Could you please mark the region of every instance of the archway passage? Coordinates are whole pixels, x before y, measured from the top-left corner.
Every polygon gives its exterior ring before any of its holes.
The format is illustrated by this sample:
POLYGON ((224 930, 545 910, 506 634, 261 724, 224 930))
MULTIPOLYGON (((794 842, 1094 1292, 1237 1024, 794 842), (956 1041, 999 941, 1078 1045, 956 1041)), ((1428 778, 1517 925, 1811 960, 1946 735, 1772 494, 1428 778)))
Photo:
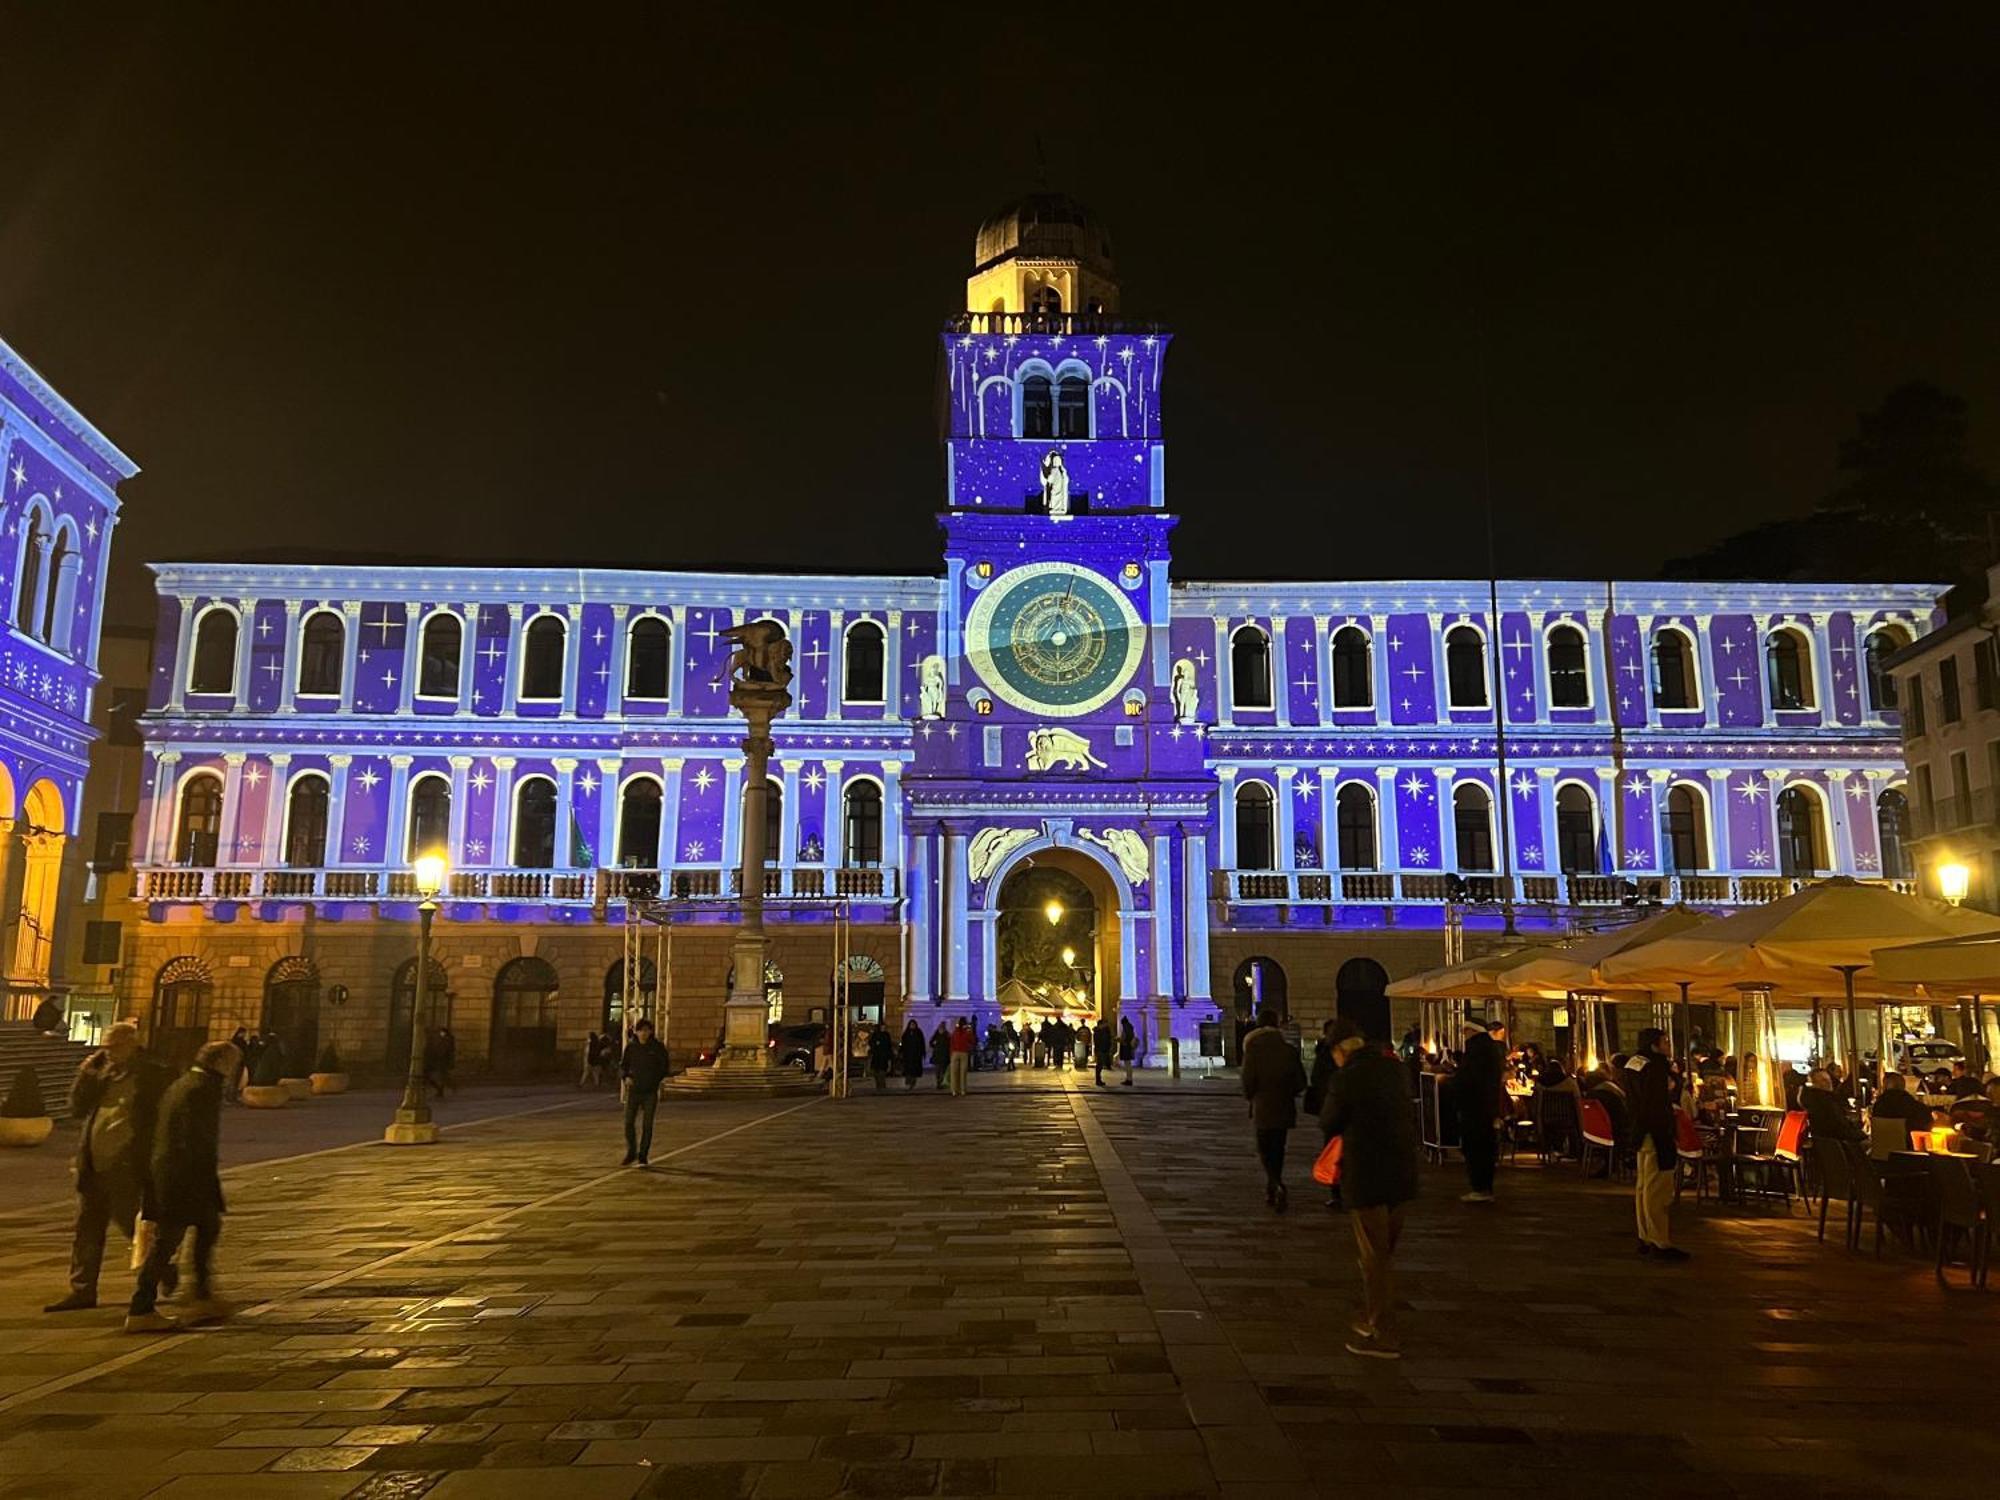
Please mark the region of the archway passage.
POLYGON ((496 975, 488 1056, 494 1072, 530 1074, 552 1067, 557 1053, 557 1005, 558 977, 553 967, 539 957, 525 956, 510 960, 496 975))
POLYGON ((1105 869, 1089 856, 1072 849, 1055 848, 1037 851, 1009 874, 998 892, 994 975, 997 989, 1016 979, 1032 993, 1054 1000, 1068 998, 1065 1008, 1073 1020, 1080 1014, 1117 1019, 1117 1000, 1121 991, 1119 907, 1116 889, 1105 869))
POLYGON ((287 1076, 303 1076, 317 1069, 319 1045, 320 984, 316 969, 302 958, 290 957, 278 961, 266 978, 263 1029, 277 1036, 283 1046, 287 1076))
POLYGON ((1388 977, 1383 967, 1371 958, 1357 957, 1344 963, 1336 974, 1336 1014, 1353 1020, 1370 1042, 1390 1040, 1391 1032, 1390 1006, 1386 993, 1388 977))
POLYGON ((1241 962, 1233 973, 1231 991, 1235 1018, 1233 1047, 1230 1058, 1231 1064, 1241 1062, 1242 1040, 1255 1025, 1258 1014, 1265 1009, 1274 1010, 1280 1025, 1289 1019, 1288 984, 1285 970, 1276 960, 1263 956, 1254 956, 1241 962))

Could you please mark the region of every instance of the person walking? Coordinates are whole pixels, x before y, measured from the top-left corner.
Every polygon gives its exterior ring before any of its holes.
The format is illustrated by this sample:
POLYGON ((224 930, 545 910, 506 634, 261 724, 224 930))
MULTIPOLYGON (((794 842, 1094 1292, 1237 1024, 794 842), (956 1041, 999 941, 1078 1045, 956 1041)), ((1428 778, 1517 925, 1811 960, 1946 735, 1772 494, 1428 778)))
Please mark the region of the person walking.
POLYGON ((1670 1220, 1677 1164, 1677 1130, 1671 1091, 1671 1064, 1667 1034, 1660 1028, 1647 1028, 1638 1033, 1637 1048, 1625 1064, 1630 1114, 1637 1145, 1635 1208, 1639 1255, 1670 1262, 1688 1260, 1688 1252, 1671 1243, 1670 1220))
POLYGON ((1277 1213, 1288 1208, 1288 1191, 1283 1181, 1287 1136, 1297 1119, 1296 1100, 1308 1081, 1297 1050, 1278 1028, 1277 1011, 1267 1007, 1258 1013, 1256 1027, 1244 1036, 1241 1069, 1241 1088, 1250 1105, 1257 1152, 1266 1173, 1266 1203, 1277 1213))
POLYGON ((1108 1017, 1100 1017, 1093 1031, 1091 1052, 1094 1069, 1094 1080, 1097 1087, 1105 1087, 1104 1070, 1107 1061, 1114 1056, 1115 1034, 1108 1017))
POLYGON ((1135 1030, 1129 1017, 1121 1017, 1117 1045, 1117 1055, 1124 1074, 1122 1086, 1133 1086, 1133 1074, 1138 1044, 1135 1030))
POLYGON ((950 1030, 941 1018, 930 1038, 930 1060, 937 1090, 942 1091, 948 1087, 952 1045, 950 1030))
MULTIPOLYGON (((1305 1112, 1317 1120, 1322 1118, 1328 1089, 1339 1064, 1336 1047, 1339 1040, 1352 1032, 1352 1025, 1343 1026, 1337 1016, 1323 1023, 1321 1034, 1316 1042, 1304 1100, 1305 1112)), ((1328 1209, 1338 1211, 1344 1207, 1340 1183, 1336 1181, 1329 1186, 1326 1204, 1328 1209)), ((1333 1139, 1333 1133, 1322 1127, 1322 1148, 1333 1139)))
POLYGON ((642 1018, 635 1024, 632 1040, 624 1050, 620 1070, 625 1088, 623 1116, 627 1152, 622 1165, 647 1165, 654 1131, 655 1118, 661 1087, 670 1074, 670 1057, 665 1044, 658 1039, 650 1019, 642 1018), (642 1114, 643 1129, 635 1129, 642 1114))
MULTIPOLYGON (((138 1028, 133 1022, 116 1022, 105 1031, 102 1048, 81 1063, 70 1092, 70 1116, 80 1122, 80 1138, 74 1164, 79 1207, 73 1232, 69 1294, 43 1308, 48 1314, 96 1307, 97 1289, 109 1226, 115 1223, 126 1240, 133 1240, 149 1174, 152 1141, 160 1100, 172 1080, 170 1069, 148 1057, 140 1047, 138 1028)), ((170 1264, 162 1283, 170 1296, 177 1276, 170 1264)))
POLYGON ((887 1080, 895 1062, 895 1042, 884 1022, 873 1025, 866 1039, 865 1054, 870 1075, 877 1093, 885 1092, 887 1080))
POLYGON ((239 1025, 229 1040, 243 1060, 235 1076, 228 1081, 225 1092, 228 1102, 240 1103, 241 1088, 248 1078, 249 1055, 248 1038, 245 1028, 239 1025))
POLYGON ((1504 1055, 1504 1028, 1498 1021, 1485 1024, 1467 1023, 1462 1060, 1454 1079, 1462 1153, 1469 1185, 1460 1201, 1485 1205, 1495 1201, 1494 1183, 1498 1154, 1498 1139, 1495 1125, 1502 1103, 1504 1055))
POLYGON ((955 1097, 964 1096, 967 1091, 967 1076, 976 1037, 968 1017, 959 1017, 949 1037, 948 1044, 949 1091, 955 1097))
POLYGON ((602 1081, 602 1059, 600 1037, 593 1029, 588 1034, 584 1050, 584 1064, 578 1084, 579 1089, 597 1087, 602 1081))
POLYGON ((1021 1038, 1014 1022, 1010 1019, 1004 1023, 1003 1032, 1005 1060, 1007 1070, 1012 1072, 1016 1068, 1021 1045, 1021 1038))
POLYGON ((923 1070, 926 1047, 926 1042, 920 1027, 914 1018, 906 1020, 906 1025, 900 1039, 900 1049, 901 1063, 907 1091, 914 1090, 923 1070))
POLYGON ((219 1128, 224 1089, 242 1060, 230 1042, 203 1045, 188 1072, 168 1086, 161 1097, 152 1138, 144 1212, 156 1227, 153 1241, 141 1266, 123 1326, 127 1333, 170 1331, 181 1325, 157 1313, 157 1298, 184 1238, 193 1231, 192 1271, 193 1295, 181 1322, 190 1325, 227 1319, 233 1309, 213 1295, 212 1260, 226 1207, 219 1178, 219 1128))
POLYGON ((1319 1121, 1327 1138, 1341 1137, 1341 1193, 1353 1226, 1363 1294, 1361 1316, 1355 1320, 1346 1349, 1362 1357, 1392 1359, 1401 1357, 1396 1340, 1392 1263, 1409 1203, 1418 1193, 1417 1146, 1406 1065, 1380 1049, 1367 1046, 1351 1018, 1336 1018, 1332 1050, 1337 1064, 1328 1081, 1319 1121))

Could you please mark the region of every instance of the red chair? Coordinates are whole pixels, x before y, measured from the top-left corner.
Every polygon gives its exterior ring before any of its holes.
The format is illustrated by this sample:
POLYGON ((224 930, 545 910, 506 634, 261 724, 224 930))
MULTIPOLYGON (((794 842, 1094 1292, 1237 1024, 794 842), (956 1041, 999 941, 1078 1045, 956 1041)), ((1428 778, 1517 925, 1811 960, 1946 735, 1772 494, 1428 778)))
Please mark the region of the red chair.
POLYGON ((1607 1107, 1599 1100, 1586 1097, 1579 1102, 1578 1113, 1583 1144, 1581 1164, 1584 1175, 1589 1176, 1592 1151, 1601 1151, 1605 1157, 1608 1175, 1616 1177, 1618 1149, 1611 1118, 1607 1107))
POLYGON ((1676 1195, 1691 1180, 1696 1187, 1698 1201, 1706 1199, 1710 1175, 1720 1178, 1720 1159, 1718 1150, 1703 1134, 1693 1118, 1685 1109, 1675 1109, 1677 1166, 1676 1195))

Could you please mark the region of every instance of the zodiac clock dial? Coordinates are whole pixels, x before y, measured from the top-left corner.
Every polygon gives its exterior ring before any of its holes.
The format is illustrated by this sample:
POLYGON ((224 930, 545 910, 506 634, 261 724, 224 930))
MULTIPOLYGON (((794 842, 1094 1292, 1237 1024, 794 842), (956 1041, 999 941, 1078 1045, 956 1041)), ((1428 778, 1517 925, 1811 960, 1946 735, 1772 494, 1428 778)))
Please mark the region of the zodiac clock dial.
POLYGON ((966 618, 966 654, 980 677, 1002 701, 1025 711, 1056 717, 1076 717, 1101 707, 1122 689, 1143 658, 1146 628, 1133 605, 1113 583, 1086 567, 1064 562, 1045 562, 1018 567, 993 580, 979 596, 966 618))

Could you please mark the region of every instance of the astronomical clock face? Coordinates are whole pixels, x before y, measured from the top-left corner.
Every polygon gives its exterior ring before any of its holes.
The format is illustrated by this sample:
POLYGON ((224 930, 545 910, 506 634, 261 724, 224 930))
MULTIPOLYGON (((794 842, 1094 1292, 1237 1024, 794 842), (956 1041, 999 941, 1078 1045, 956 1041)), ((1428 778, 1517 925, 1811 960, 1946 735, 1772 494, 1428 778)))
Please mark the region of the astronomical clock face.
POLYGON ((998 698, 1020 710, 1053 717, 1074 717, 1096 710, 1118 694, 1141 664, 1145 643, 1145 624, 1117 584, 1087 568, 1062 561, 1021 566, 994 579, 980 594, 966 619, 966 650, 973 667, 998 698))

